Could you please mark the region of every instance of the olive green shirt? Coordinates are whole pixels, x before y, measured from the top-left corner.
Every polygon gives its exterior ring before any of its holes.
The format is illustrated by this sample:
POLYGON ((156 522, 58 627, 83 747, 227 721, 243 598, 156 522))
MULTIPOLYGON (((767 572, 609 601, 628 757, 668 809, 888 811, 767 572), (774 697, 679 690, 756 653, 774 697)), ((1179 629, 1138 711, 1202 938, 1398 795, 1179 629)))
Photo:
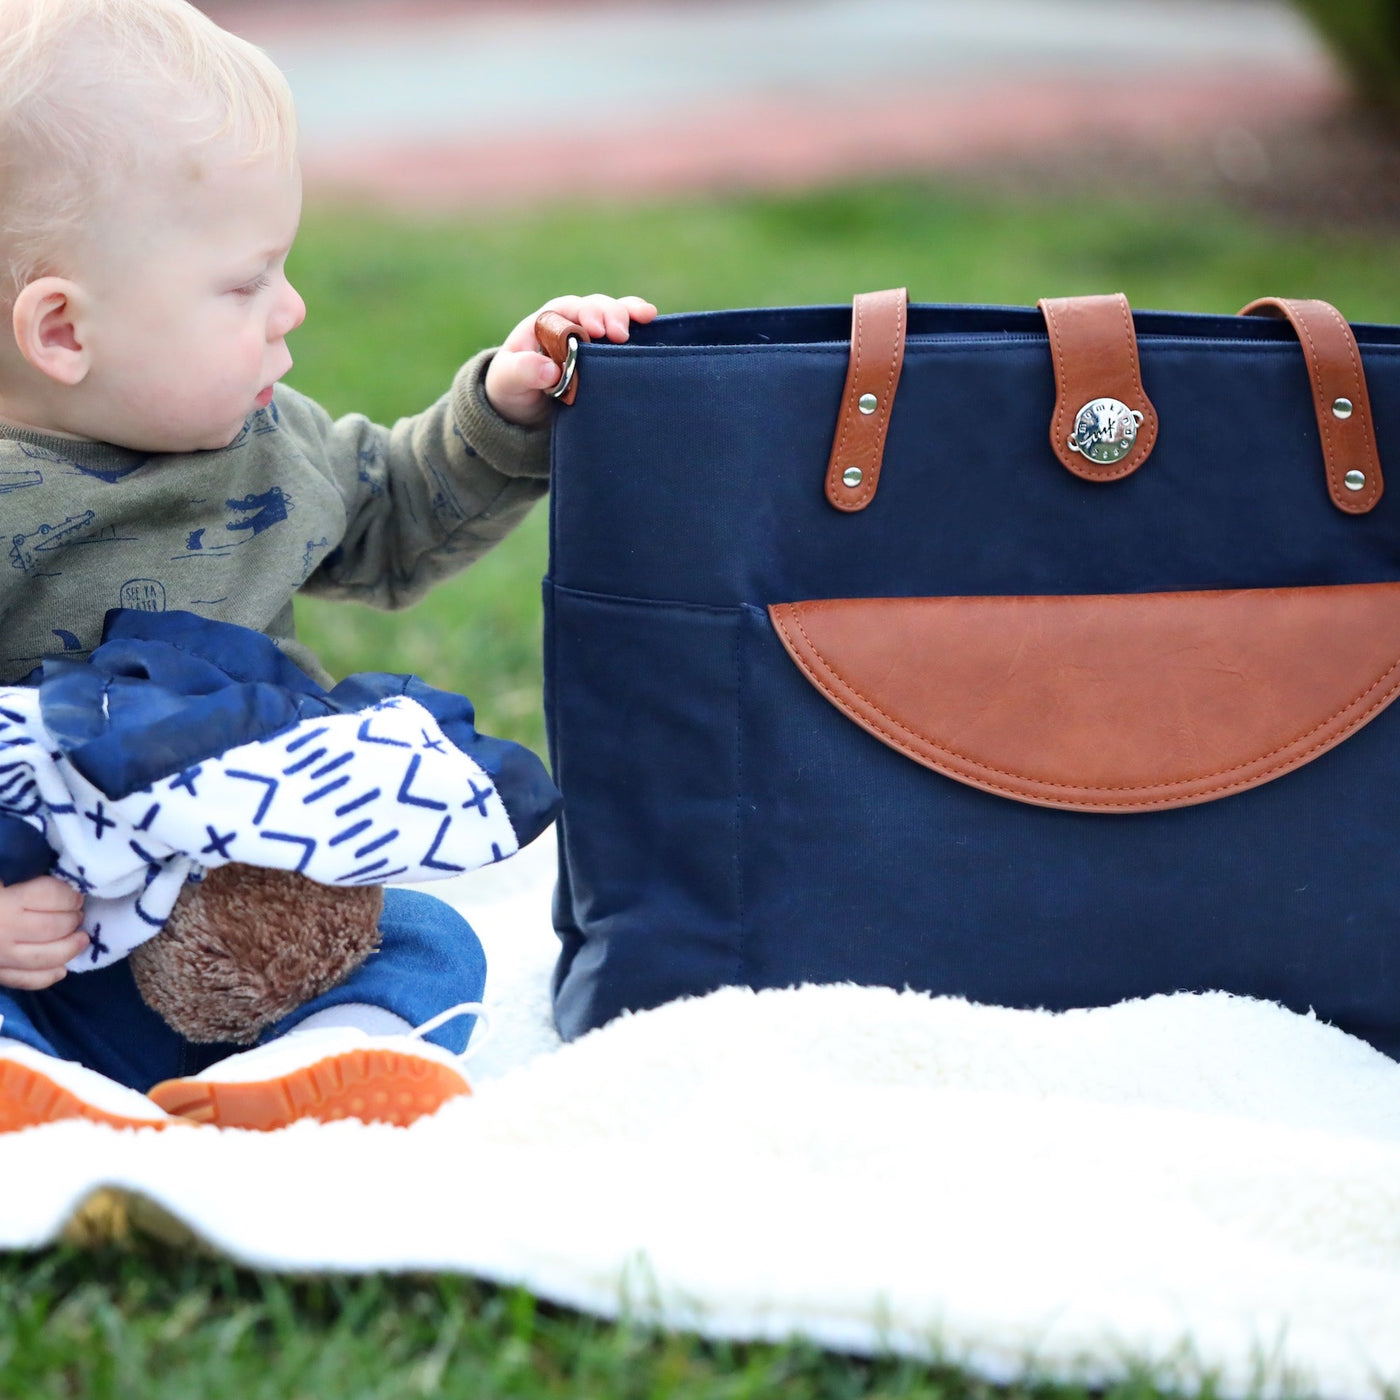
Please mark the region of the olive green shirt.
POLYGON ((47 655, 84 656, 97 645, 108 609, 184 610, 263 631, 322 683, 329 679, 309 649, 295 640, 292 598, 299 591, 391 608, 412 604, 437 582, 466 566, 506 534, 548 488, 548 429, 521 429, 497 416, 484 396, 488 350, 461 368, 449 392, 427 411, 386 429, 357 414, 335 419, 297 391, 278 385, 272 403, 249 418, 237 439, 226 448, 182 454, 150 454, 0 425, 0 515, 8 556, 0 561, 0 683, 13 683, 47 655))

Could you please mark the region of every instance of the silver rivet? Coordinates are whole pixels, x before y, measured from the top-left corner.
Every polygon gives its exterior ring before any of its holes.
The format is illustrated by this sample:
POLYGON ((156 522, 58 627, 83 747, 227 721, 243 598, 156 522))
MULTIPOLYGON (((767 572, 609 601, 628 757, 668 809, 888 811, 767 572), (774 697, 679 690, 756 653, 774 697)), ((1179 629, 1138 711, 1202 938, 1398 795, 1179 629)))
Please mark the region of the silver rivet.
POLYGON ((867 415, 873 414, 876 410, 878 406, 878 399, 874 394, 866 393, 861 396, 858 401, 858 407, 861 413, 867 415))
POLYGON ((1352 491, 1361 491, 1366 484, 1366 477, 1362 471, 1354 469, 1348 471, 1344 477, 1345 486, 1352 491))
POLYGON ((1332 412, 1335 417, 1341 420, 1347 420, 1353 413, 1353 403, 1345 397, 1338 397, 1332 405, 1332 412))
POLYGON ((846 486, 852 488, 857 487, 863 482, 863 471, 858 467, 853 466, 845 469, 842 475, 842 481, 846 486))

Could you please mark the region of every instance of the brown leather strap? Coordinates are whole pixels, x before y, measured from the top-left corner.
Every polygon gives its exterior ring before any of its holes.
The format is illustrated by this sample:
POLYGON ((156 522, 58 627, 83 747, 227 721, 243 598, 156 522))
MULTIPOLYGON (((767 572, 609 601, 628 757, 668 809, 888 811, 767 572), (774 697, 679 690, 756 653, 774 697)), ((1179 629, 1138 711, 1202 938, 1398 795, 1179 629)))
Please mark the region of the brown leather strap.
POLYGON ((903 362, 908 299, 906 288, 859 294, 854 298, 850 359, 826 477, 826 497, 835 508, 852 513, 864 509, 873 498, 878 486, 890 416, 903 362))
POLYGON ((573 370, 569 339, 573 338, 576 344, 589 342, 590 337, 583 328, 558 312, 545 310, 535 319, 535 337, 542 350, 561 368, 561 378, 568 374, 568 381, 560 392, 553 395, 563 404, 573 404, 578 386, 577 375, 573 370))
POLYGON ((1038 304, 1046 322, 1052 356, 1057 394, 1050 430, 1051 447, 1064 467, 1086 480, 1098 482, 1115 481, 1133 473, 1145 461, 1157 439, 1157 415, 1143 388, 1135 334, 1127 298, 1121 294, 1077 297, 1041 299, 1038 304), (1099 462, 1069 446, 1080 412, 1104 400, 1114 400, 1142 416, 1130 451, 1116 462, 1099 462))
POLYGON ((1381 497, 1384 486, 1361 357, 1351 327, 1336 309, 1324 301, 1267 297, 1255 300, 1242 309, 1241 315, 1260 315, 1287 319, 1298 336, 1308 368, 1331 500, 1340 510, 1356 514, 1369 512, 1381 497))

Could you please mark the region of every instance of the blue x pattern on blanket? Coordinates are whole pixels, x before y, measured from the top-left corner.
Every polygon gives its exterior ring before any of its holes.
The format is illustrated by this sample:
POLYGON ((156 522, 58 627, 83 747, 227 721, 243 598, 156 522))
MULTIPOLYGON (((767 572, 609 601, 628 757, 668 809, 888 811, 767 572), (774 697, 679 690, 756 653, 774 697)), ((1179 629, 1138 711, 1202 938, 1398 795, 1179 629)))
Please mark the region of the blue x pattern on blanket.
POLYGON ((186 882, 231 861, 297 871, 324 884, 397 883, 442 878, 506 858, 539 834, 554 816, 559 798, 538 758, 519 746, 476 733, 471 702, 403 676, 361 674, 325 692, 258 633, 180 613, 151 614, 119 610, 109 614, 102 643, 86 661, 47 661, 20 686, 0 688, 0 880, 8 884, 49 870, 82 891, 91 948, 70 965, 74 972, 105 966, 160 931, 186 882))

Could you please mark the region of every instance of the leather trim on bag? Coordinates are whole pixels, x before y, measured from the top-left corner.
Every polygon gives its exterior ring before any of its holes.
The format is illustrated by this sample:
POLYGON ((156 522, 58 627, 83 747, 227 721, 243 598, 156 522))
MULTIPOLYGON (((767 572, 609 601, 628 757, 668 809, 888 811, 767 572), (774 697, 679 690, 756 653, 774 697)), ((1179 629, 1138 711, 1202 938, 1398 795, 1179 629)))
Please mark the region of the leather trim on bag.
POLYGON ((1037 302, 1046 322, 1056 386, 1056 403, 1050 426, 1050 443, 1057 458, 1069 471, 1086 480, 1100 482, 1119 480, 1137 470, 1152 451, 1158 432, 1158 416, 1143 388, 1135 333, 1129 304, 1122 294, 1043 299, 1037 302), (1068 446, 1076 417, 1084 406, 1102 398, 1112 398, 1143 415, 1132 450, 1119 461, 1109 464, 1095 462, 1068 446))
POLYGON ((1330 497, 1338 508, 1350 514, 1368 513, 1379 500, 1384 488, 1364 371, 1355 336, 1345 318, 1330 304, 1320 300, 1267 297, 1255 300, 1241 310, 1241 315, 1261 315, 1288 320, 1300 340, 1311 384, 1330 497), (1364 484, 1355 490, 1347 486, 1348 472, 1360 472, 1364 484), (1332 407, 1345 399, 1347 416, 1341 418, 1332 407))
POLYGON ((878 486, 890 416, 903 362, 908 300, 906 288, 859 294, 853 300, 851 353, 826 476, 826 497, 835 508, 852 513, 864 509, 873 498, 878 486), (850 485, 845 481, 848 471, 854 477, 850 485), (861 399, 866 396, 866 409, 861 408, 861 399))
MULTIPOLYGON (((534 330, 536 339, 544 353, 559 366, 563 375, 569 362, 569 340, 572 336, 578 343, 588 343, 590 338, 587 332, 579 325, 558 312, 545 310, 536 317, 534 330)), ((575 400, 578 388, 577 375, 575 371, 563 392, 557 395, 558 402, 570 406, 575 400)))
POLYGON ((1263 784, 1311 761, 1366 725, 1400 693, 1400 583, 1119 595, 825 600, 772 605, 768 612, 782 643, 808 680, 842 713, 898 752, 946 776, 1001 796, 1036 805, 1091 812, 1131 813, 1204 803, 1263 784))

